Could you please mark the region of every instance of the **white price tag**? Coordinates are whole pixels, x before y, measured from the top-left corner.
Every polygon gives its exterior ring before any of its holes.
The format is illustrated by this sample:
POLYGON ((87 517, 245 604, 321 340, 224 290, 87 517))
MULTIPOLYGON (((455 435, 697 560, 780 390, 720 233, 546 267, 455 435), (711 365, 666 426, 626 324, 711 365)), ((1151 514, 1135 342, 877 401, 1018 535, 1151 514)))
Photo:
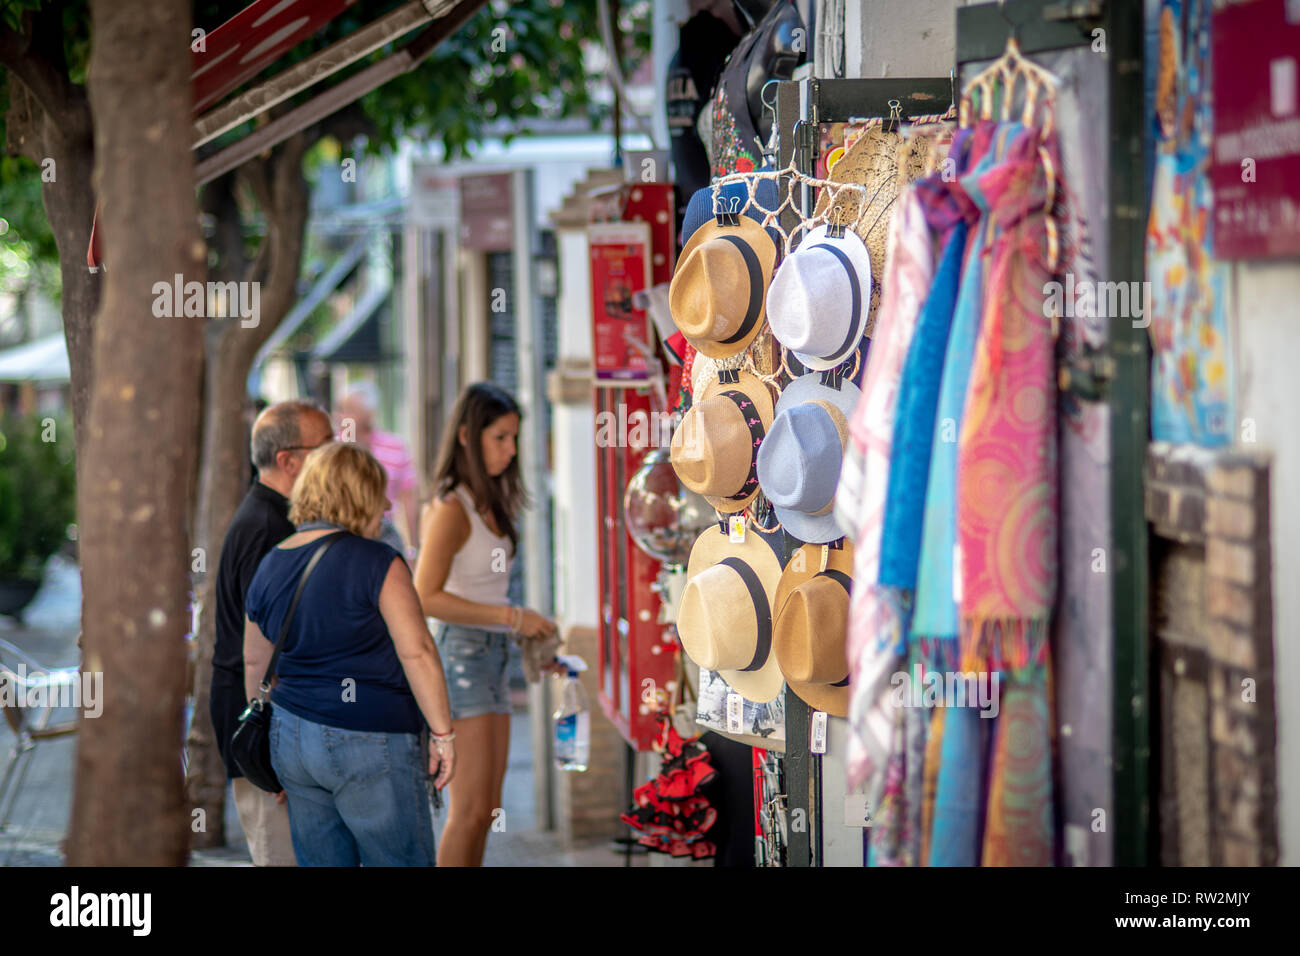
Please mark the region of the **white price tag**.
POLYGON ((744 543, 746 531, 746 524, 744 514, 734 514, 728 517, 729 540, 731 543, 742 544, 744 543))
POLYGON ((743 716, 744 704, 744 698, 734 691, 727 694, 726 709, 727 730, 731 733, 742 733, 744 726, 743 716))
POLYGON ((813 711, 811 715, 810 736, 810 752, 816 754, 826 754, 827 729, 827 713, 822 711, 813 711))
POLYGON ((844 826, 861 827, 867 828, 872 826, 871 812, 866 794, 847 794, 844 800, 844 826))

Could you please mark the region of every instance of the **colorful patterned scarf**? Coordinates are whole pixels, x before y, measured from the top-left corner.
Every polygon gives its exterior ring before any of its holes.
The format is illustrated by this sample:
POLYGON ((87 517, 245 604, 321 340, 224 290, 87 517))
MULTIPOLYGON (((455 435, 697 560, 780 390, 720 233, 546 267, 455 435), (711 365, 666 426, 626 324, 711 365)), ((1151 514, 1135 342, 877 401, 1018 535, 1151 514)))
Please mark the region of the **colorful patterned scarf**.
MULTIPOLYGON (((990 217, 1001 230, 992 247, 986 307, 979 335, 959 441, 957 475, 960 563, 960 604, 963 628, 962 669, 978 671, 1004 667, 1023 668, 1046 653, 1048 625, 1057 583, 1056 369, 1052 321, 1046 314, 1044 286, 1051 277, 1047 253, 1044 169, 1039 158, 1037 134, 1031 130, 1014 142, 1007 158, 982 185, 990 203, 990 217)), ((1055 141, 1044 144, 1055 159, 1055 141)))
POLYGON ((1051 770, 1051 710, 1048 691, 1048 668, 1046 661, 1020 679, 1013 680, 1004 688, 993 750, 982 860, 983 866, 1052 866, 1054 861, 1053 784, 1051 770))
MULTIPOLYGON (((1054 264, 1049 261, 1045 177, 1037 131, 1026 131, 1012 145, 1007 158, 985 186, 992 221, 1001 229, 992 246, 988 289, 958 448, 958 531, 963 671, 1005 671, 990 766, 983 848, 983 864, 1051 865, 1054 828, 1047 637, 1057 586, 1058 491, 1055 344, 1044 292, 1054 264)), ((1054 139, 1040 142, 1056 171, 1061 169, 1054 139)))

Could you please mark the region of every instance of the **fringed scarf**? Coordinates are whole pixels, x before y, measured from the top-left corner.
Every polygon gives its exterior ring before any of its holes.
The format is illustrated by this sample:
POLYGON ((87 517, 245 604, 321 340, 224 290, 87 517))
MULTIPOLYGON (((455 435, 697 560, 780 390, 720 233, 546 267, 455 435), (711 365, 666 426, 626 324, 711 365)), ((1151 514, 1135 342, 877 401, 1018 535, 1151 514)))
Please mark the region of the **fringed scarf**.
POLYGON ((1038 136, 1032 131, 1016 140, 997 180, 986 184, 992 220, 1001 230, 993 243, 984 317, 980 329, 958 446, 957 494, 963 670, 1023 669, 1046 653, 1049 618, 1056 594, 1058 501, 1056 458, 1057 399, 1054 338, 1044 288, 1051 277, 1047 256, 1045 173, 1038 154, 1038 136))
MULTIPOLYGON (((1055 344, 1044 288, 1052 276, 1047 247, 1046 177, 1037 132, 1030 131, 1013 142, 1001 180, 988 183, 991 218, 1001 230, 992 245, 987 295, 958 446, 958 531, 963 670, 1002 673, 1002 696, 994 733, 984 826, 982 862, 986 865, 1051 865, 1053 832, 1048 633, 1057 585, 1058 494, 1055 344)), ((1041 144, 1059 171, 1054 140, 1041 144)))

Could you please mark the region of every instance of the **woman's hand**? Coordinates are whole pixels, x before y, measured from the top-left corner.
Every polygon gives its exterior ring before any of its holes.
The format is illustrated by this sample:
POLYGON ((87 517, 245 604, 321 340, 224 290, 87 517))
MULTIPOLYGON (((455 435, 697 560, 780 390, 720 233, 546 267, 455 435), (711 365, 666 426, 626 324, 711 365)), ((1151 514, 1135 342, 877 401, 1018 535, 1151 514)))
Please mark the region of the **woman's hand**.
POLYGON ((554 622, 540 614, 530 609, 523 609, 519 626, 517 633, 528 638, 543 638, 548 637, 555 633, 557 628, 554 622))
POLYGON ((435 776, 434 784, 436 788, 442 790, 454 775, 456 758, 453 740, 440 741, 433 737, 430 741, 429 754, 429 774, 435 776))

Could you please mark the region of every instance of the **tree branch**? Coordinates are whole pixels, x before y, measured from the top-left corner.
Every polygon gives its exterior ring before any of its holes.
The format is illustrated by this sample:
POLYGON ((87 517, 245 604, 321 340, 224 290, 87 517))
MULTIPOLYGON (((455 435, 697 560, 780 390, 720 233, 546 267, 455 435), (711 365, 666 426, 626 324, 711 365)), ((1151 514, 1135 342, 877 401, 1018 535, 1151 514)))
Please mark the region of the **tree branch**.
MULTIPOLYGON (((0 23, 0 61, 19 77, 46 115, 57 120, 69 113, 74 94, 72 85, 64 72, 60 72, 56 65, 64 61, 61 50, 54 63, 49 58, 50 38, 34 32, 21 34, 0 23)), ((25 18, 26 25, 32 30, 38 21, 29 13, 25 18)), ((48 28, 49 19, 42 17, 39 21, 48 28)), ((56 34, 58 44, 62 42, 61 35, 56 34)))

